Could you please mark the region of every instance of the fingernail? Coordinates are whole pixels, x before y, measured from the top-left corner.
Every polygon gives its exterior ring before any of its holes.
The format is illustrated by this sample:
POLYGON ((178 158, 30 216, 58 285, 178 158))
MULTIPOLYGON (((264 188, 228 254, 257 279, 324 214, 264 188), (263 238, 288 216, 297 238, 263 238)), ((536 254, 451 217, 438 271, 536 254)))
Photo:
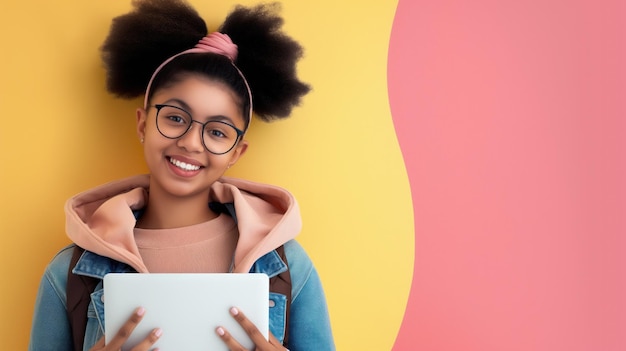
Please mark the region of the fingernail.
POLYGON ((218 327, 216 331, 217 331, 217 333, 221 336, 223 336, 225 333, 224 329, 222 327, 218 327))
POLYGON ((230 310, 231 314, 234 316, 238 315, 239 312, 237 308, 236 307, 232 307, 230 310))
POLYGON ((157 337, 160 337, 161 336, 163 332, 161 328, 157 328, 154 333, 157 337))
POLYGON ((143 316, 145 313, 145 309, 143 307, 139 307, 136 311, 136 314, 139 316, 143 316))

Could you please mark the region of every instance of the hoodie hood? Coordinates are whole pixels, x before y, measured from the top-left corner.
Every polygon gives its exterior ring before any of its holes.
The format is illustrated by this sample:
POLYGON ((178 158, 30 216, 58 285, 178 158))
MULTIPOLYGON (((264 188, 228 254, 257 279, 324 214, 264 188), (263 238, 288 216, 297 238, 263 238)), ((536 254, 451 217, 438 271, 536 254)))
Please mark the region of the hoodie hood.
MULTIPOLYGON (((144 207, 148 199, 149 175, 141 175, 109 183, 76 195, 67 201, 65 207, 67 236, 75 243, 86 250, 128 264, 140 273, 148 272, 142 260, 134 238, 134 229, 136 221, 133 211, 144 207)), ((239 239, 235 252, 233 273, 247 273, 257 259, 297 236, 301 229, 301 220, 297 202, 289 192, 279 187, 233 178, 223 177, 212 185, 208 202, 234 203, 239 233, 239 239)))

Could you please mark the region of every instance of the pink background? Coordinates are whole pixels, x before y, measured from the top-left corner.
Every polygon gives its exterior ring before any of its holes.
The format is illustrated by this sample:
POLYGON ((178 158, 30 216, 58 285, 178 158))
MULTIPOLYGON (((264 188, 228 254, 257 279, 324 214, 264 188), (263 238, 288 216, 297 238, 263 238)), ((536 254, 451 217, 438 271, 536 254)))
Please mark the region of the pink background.
POLYGON ((410 179, 415 219, 415 270, 406 314, 393 350, 626 350, 626 214, 626 121, 626 1, 485 1, 434 1, 400 0, 390 41, 389 62, 389 94, 394 122, 410 179))

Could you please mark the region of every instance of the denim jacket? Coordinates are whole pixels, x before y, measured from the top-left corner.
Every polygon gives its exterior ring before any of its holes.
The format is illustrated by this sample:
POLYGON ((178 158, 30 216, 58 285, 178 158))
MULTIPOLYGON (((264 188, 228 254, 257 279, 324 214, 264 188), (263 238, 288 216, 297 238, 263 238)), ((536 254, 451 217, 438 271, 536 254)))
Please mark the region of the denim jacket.
MULTIPOLYGON (((307 254, 296 241, 290 240, 284 245, 292 282, 292 301, 290 309, 289 326, 285 325, 286 296, 270 292, 269 325, 271 333, 282 342, 285 334, 285 328, 289 328, 289 345, 285 346, 292 351, 331 351, 335 350, 324 294, 319 277, 307 254)), ((71 333, 66 310, 66 289, 68 269, 74 245, 70 245, 59 252, 47 267, 41 281, 37 297, 31 332, 29 350, 33 351, 54 350, 64 351, 72 349, 71 333)), ((101 282, 91 295, 91 303, 88 310, 88 319, 83 349, 88 351, 104 334, 104 296, 101 282)), ((127 265, 86 251, 78 262, 74 270, 76 274, 102 278, 109 272, 130 272, 135 271, 127 265)), ((257 260, 252 267, 250 272, 267 274, 270 278, 284 271, 288 268, 275 251, 271 251, 257 260)))

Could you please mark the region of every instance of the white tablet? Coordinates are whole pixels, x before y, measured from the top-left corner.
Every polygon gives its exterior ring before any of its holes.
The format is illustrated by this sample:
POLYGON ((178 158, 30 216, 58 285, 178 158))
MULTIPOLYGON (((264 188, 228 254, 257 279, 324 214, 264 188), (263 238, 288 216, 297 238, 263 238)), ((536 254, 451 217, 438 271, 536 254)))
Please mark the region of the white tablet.
POLYGON ((122 349, 124 351, 135 345, 157 327, 163 329, 163 334, 153 347, 158 347, 165 351, 175 350, 194 351, 228 351, 227 347, 214 331, 219 326, 223 326, 247 349, 253 349, 254 345, 245 332, 228 312, 231 307, 236 306, 252 321, 267 340, 269 327, 269 280, 266 274, 197 274, 193 273, 167 274, 111 273, 104 276, 105 333, 107 344, 113 338, 119 329, 128 319, 137 307, 144 307, 146 311, 144 317, 122 349))

